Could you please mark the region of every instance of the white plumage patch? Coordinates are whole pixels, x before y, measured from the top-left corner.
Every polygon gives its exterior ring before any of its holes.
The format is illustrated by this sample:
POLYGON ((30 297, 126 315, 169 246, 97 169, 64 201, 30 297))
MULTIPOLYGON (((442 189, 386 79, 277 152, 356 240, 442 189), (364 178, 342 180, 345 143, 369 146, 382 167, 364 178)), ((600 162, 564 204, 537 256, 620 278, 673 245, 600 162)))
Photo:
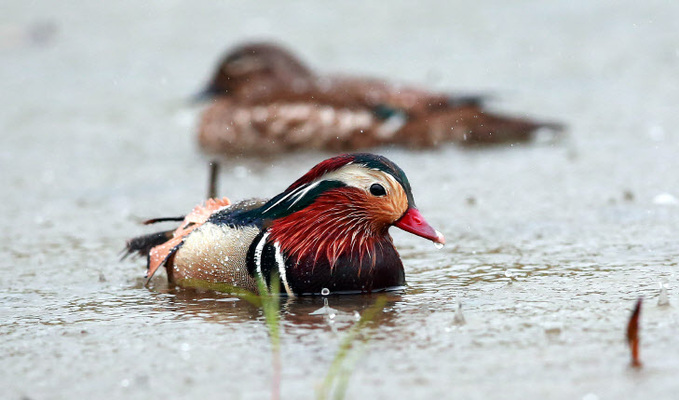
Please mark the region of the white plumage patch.
POLYGON ((297 103, 285 104, 276 103, 269 106, 255 106, 251 117, 254 122, 268 121, 268 136, 276 137, 294 130, 299 140, 307 140, 314 136, 316 132, 327 132, 330 137, 340 136, 344 137, 370 128, 376 122, 374 116, 368 111, 362 110, 336 109, 330 106, 323 106, 316 104, 297 103))
POLYGON ((320 181, 311 184, 307 187, 301 190, 295 195, 295 199, 288 207, 288 209, 292 208, 294 205, 307 195, 307 193, 320 184, 320 181))
POLYGON ((257 273, 260 279, 265 280, 262 272, 262 255, 263 249, 266 243, 266 239, 269 237, 269 232, 266 232, 257 244, 254 254, 254 260, 257 273))
POLYGON ((286 270, 285 261, 282 254, 280 245, 277 241, 274 244, 276 265, 277 263, 280 278, 288 295, 294 297, 294 293, 291 289, 288 283, 286 275, 286 270))
POLYGON ((283 197, 275 203, 270 206, 265 210, 262 212, 265 213, 269 211, 273 208, 277 206, 288 199, 289 198, 296 195, 301 191, 305 189, 309 185, 302 185, 296 189, 287 194, 287 195, 283 197))
POLYGON ((396 132, 404 126, 407 121, 405 115, 397 114, 390 117, 384 121, 376 131, 378 137, 384 139, 388 139, 394 136, 396 132))

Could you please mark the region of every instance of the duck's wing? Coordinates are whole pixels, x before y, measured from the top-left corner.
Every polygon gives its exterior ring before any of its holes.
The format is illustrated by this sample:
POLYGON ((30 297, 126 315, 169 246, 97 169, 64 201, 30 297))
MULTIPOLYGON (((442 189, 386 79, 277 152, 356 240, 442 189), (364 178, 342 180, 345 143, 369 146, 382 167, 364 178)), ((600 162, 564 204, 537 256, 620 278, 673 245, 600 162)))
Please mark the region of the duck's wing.
POLYGON ((256 155, 273 154, 303 149, 330 150, 354 150, 388 143, 389 137, 403 123, 402 118, 382 118, 373 110, 362 108, 339 107, 311 100, 283 99, 268 103, 256 104, 246 104, 230 99, 219 99, 208 108, 201 117, 198 137, 200 145, 208 152, 239 155, 256 155))
POLYGON ((470 94, 454 95, 434 92, 411 85, 396 84, 380 79, 335 75, 311 77, 305 79, 293 79, 285 80, 279 79, 267 81, 263 78, 244 84, 237 90, 232 91, 228 97, 242 104, 257 105, 263 105, 277 102, 290 103, 297 103, 308 102, 340 109, 372 109, 379 106, 385 106, 392 107, 409 114, 416 114, 430 110, 474 104, 478 105, 482 104, 487 96, 470 94))
MULTIPOLYGON (((343 98, 348 102, 353 102, 367 108, 373 108, 379 106, 386 106, 398 109, 408 114, 417 114, 433 109, 438 109, 447 107, 451 97, 449 95, 428 90, 412 85, 394 83, 381 79, 334 75, 317 79, 317 86, 321 89, 325 87, 327 92, 336 97, 343 98)), ((470 101, 472 96, 466 96, 465 102, 470 101)), ((473 102, 481 102, 480 97, 473 102)))

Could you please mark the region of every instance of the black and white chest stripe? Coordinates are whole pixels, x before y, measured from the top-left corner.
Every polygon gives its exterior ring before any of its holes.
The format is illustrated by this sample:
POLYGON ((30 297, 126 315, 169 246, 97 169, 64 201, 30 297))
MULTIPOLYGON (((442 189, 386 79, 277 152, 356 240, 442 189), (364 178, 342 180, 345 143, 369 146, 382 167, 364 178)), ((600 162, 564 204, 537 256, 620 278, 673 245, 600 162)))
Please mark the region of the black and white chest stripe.
POLYGON ((286 262, 279 243, 275 242, 272 243, 268 241, 270 235, 268 230, 264 230, 254 239, 249 249, 246 262, 249 274, 254 277, 262 278, 269 288, 271 285, 271 278, 273 271, 277 272, 280 280, 288 296, 296 296, 291 289, 287 279, 286 268, 286 262))

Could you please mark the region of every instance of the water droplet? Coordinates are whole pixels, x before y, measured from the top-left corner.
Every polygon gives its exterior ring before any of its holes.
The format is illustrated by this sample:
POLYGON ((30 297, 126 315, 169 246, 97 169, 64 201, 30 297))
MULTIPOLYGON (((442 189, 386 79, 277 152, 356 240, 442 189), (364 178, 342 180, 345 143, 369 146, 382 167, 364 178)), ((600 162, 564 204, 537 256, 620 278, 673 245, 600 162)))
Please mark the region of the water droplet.
POLYGON ((653 125, 649 127, 648 132, 649 137, 654 141, 659 142, 664 140, 666 136, 665 130, 662 126, 658 125, 653 125))
POLYGON ((334 315, 337 311, 329 306, 327 298, 323 298, 324 304, 325 305, 319 309, 313 312, 309 313, 309 315, 323 315, 330 316, 331 314, 334 315))
POLYGON ((130 380, 128 379, 123 379, 122 381, 121 379, 120 385, 123 387, 129 387, 130 383, 130 380))
POLYGON ((557 326, 548 326, 544 327, 545 334, 549 336, 557 336, 561 334, 561 328, 557 326))
POLYGON ((434 243, 435 248, 438 249, 442 249, 444 246, 444 244, 440 243, 434 243))
POLYGON ((511 270, 508 269, 504 271, 505 278, 506 276, 509 280, 510 285, 512 282, 516 280, 516 276, 515 275, 511 270))
POLYGON ((229 257, 228 256, 224 256, 223 259, 224 262, 228 262, 229 261, 229 257))
POLYGON ((240 165, 235 167, 234 170, 234 175, 239 179, 246 179, 249 174, 248 168, 242 165, 240 165))
POLYGON ((330 290, 327 288, 323 288, 321 291, 321 295, 324 296, 328 296, 330 294, 330 290))
POLYGON ((668 306, 670 305, 668 293, 668 287, 667 283, 659 282, 660 291, 658 301, 658 306, 668 306))
POLYGON ((462 306, 461 301, 457 300, 456 310, 453 322, 457 325, 464 325, 466 322, 465 318, 462 312, 462 306))
POLYGON ((654 204, 659 205, 671 206, 679 204, 679 200, 677 200, 677 198, 671 194, 667 193, 660 193, 654 197, 653 202, 654 204))

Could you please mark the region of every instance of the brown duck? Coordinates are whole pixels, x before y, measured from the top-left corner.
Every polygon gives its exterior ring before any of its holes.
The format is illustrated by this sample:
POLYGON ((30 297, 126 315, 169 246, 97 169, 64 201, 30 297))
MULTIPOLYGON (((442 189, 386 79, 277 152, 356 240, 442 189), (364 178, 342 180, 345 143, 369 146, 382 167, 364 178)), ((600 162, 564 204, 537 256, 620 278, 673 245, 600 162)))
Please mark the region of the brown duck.
POLYGON ((498 115, 484 110, 482 96, 453 96, 412 87, 399 85, 376 79, 315 74, 289 51, 277 45, 269 43, 251 43, 236 47, 224 57, 205 90, 201 92, 200 98, 211 98, 212 102, 202 115, 199 128, 199 143, 207 152, 229 154, 268 154, 305 149, 336 151, 356 150, 383 145, 398 145, 417 148, 433 147, 444 142, 456 142, 462 144, 486 144, 522 142, 530 140, 538 129, 547 128, 557 131, 562 130, 559 124, 532 121, 528 119, 498 115))

